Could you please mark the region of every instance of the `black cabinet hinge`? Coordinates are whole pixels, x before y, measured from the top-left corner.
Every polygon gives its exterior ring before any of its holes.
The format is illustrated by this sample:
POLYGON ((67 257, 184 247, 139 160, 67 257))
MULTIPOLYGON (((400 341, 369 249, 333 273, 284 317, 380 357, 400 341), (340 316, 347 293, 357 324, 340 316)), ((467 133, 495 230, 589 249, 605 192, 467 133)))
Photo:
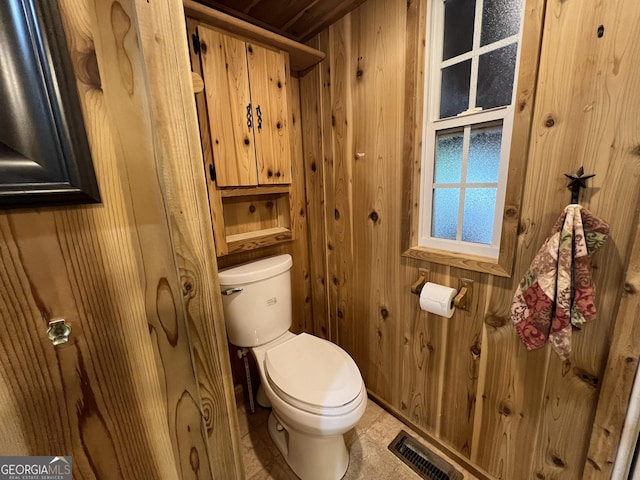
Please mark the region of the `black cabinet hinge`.
POLYGON ((199 56, 200 50, 200 43, 199 36, 197 32, 192 34, 192 41, 194 53, 199 56))
POLYGON ((209 172, 210 178, 212 182, 216 182, 216 171, 215 166, 212 162, 210 165, 209 163, 209 172))

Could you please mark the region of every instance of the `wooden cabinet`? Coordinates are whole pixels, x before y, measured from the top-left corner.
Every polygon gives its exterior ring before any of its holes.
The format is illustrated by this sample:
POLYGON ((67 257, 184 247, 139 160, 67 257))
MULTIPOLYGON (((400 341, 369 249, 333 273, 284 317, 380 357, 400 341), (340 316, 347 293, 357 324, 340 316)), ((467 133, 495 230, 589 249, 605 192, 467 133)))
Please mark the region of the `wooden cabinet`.
POLYGON ((291 183, 291 163, 287 85, 287 53, 245 41, 213 29, 199 25, 198 30, 202 71, 206 94, 206 102, 215 168, 215 179, 218 187, 250 186, 291 183))
POLYGON ((292 169, 304 160, 296 145, 301 145, 300 130, 296 132, 293 113, 299 106, 296 81, 291 81, 290 61, 299 69, 305 69, 322 60, 322 52, 199 5, 196 10, 187 10, 187 30, 193 46, 191 50, 192 69, 200 86, 204 83, 204 93, 196 93, 195 97, 198 113, 204 162, 204 172, 207 177, 210 209, 217 257, 293 241, 296 221, 302 215, 297 196, 304 196, 304 189, 301 185, 302 165, 298 170, 298 177, 293 177, 292 169))

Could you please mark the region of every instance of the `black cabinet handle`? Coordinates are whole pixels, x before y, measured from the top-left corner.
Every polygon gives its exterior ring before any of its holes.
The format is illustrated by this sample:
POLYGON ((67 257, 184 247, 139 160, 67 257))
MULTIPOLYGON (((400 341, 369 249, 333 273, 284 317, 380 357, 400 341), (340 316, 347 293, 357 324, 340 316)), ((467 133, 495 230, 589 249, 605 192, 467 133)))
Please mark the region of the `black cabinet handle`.
POLYGON ((252 107, 251 103, 249 103, 246 108, 247 110, 247 125, 249 129, 253 128, 253 116, 252 107))
POLYGON ((257 119, 258 124, 257 125, 258 130, 261 131, 262 125, 262 114, 260 105, 258 105, 256 109, 257 119))

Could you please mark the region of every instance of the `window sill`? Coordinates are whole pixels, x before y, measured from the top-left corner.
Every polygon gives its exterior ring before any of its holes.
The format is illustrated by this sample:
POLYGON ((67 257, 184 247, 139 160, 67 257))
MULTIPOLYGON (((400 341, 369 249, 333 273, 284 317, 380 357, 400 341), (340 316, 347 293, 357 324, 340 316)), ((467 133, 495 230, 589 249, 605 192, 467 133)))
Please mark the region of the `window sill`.
POLYGON ((496 259, 486 257, 457 253, 419 246, 414 246, 405 251, 402 256, 415 259, 436 263, 489 274, 507 278, 511 277, 510 270, 507 266, 500 263, 500 258, 496 259))

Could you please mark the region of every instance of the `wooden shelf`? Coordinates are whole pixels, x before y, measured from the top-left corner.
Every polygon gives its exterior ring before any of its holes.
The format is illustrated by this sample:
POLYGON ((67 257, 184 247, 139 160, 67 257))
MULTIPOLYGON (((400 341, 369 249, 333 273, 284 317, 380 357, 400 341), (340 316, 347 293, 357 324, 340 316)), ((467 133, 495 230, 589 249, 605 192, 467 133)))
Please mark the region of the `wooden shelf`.
POLYGON ((229 189, 219 189, 214 191, 219 197, 219 209, 215 217, 220 220, 213 226, 220 229, 220 235, 216 242, 218 256, 247 251, 288 241, 293 240, 294 236, 291 229, 290 194, 290 186, 267 186, 263 187, 236 187, 229 189))
POLYGON ((245 251, 253 250, 261 247, 289 241, 293 240, 293 233, 289 228, 281 227, 276 227, 267 229, 232 235, 226 237, 227 248, 229 253, 235 253, 245 251))
POLYGON ((241 187, 236 187, 219 189, 222 198, 240 197, 252 195, 258 195, 281 194, 289 193, 291 186, 289 185, 283 185, 281 186, 263 186, 241 187))
POLYGON ((297 71, 303 71, 322 61, 325 56, 324 52, 313 48, 244 21, 191 0, 183 0, 186 15, 211 26, 216 27, 235 35, 271 46, 288 52, 292 70, 297 71))

